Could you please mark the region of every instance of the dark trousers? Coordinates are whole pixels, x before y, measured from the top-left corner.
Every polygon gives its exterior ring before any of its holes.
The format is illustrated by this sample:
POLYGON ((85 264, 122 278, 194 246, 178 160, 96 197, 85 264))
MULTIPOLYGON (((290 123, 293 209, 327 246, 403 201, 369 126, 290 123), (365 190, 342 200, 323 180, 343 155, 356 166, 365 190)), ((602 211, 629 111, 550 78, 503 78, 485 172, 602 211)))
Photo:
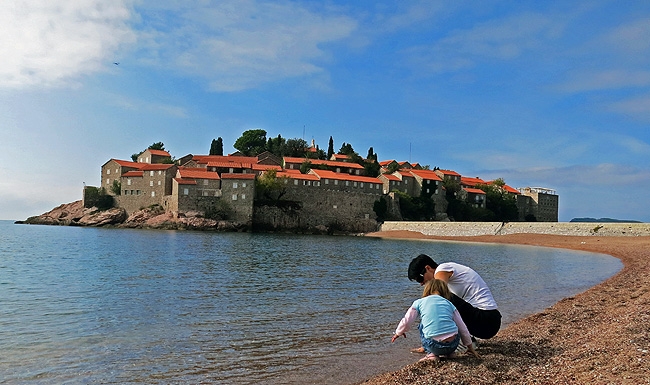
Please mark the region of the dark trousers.
POLYGON ((488 339, 496 335, 500 328, 501 324, 501 314, 497 309, 491 310, 482 310, 474 307, 456 295, 452 294, 451 301, 459 312, 460 315, 472 336, 483 339, 488 339))

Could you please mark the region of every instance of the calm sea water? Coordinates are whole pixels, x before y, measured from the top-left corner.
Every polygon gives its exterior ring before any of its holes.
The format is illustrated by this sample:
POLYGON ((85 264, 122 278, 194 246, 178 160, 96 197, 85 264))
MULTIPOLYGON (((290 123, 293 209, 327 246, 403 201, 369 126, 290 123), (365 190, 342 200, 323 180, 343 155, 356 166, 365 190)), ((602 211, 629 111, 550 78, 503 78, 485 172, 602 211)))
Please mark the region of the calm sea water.
POLYGON ((542 248, 419 241, 386 240, 356 237, 299 236, 237 233, 233 234, 16 225, 8 221, 0 222, 0 382, 8 384, 47 384, 132 383, 155 384, 186 383, 232 384, 349 384, 388 370, 395 370, 418 359, 407 350, 420 344, 415 334, 390 345, 391 333, 411 302, 421 294, 420 286, 405 278, 409 261, 419 253, 429 253, 437 262, 456 261, 474 267, 490 286, 507 323, 547 307, 562 298, 583 291, 617 272, 623 265, 616 259, 603 255, 542 248))

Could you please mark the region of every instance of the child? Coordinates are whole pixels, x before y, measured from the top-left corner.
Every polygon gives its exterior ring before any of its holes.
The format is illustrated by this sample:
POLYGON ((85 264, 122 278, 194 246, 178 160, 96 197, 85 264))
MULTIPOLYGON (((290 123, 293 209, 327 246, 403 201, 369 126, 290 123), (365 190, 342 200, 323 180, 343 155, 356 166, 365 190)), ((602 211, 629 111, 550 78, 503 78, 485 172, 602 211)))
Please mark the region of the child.
POLYGON ((438 279, 431 279, 425 284, 422 298, 415 300, 400 322, 391 340, 393 342, 407 331, 419 315, 421 319, 419 329, 423 347, 427 355, 419 361, 438 360, 441 355, 455 357, 454 352, 458 346, 461 339, 464 345, 468 347, 468 351, 478 358, 479 357, 472 345, 471 337, 458 311, 448 299, 451 295, 445 282, 438 279))

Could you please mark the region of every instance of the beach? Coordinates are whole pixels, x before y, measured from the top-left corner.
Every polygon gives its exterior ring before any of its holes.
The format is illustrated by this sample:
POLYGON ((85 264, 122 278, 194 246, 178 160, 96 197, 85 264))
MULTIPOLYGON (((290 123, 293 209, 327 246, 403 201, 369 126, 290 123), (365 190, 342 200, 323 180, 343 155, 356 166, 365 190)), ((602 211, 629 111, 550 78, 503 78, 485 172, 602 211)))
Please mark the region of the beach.
POLYGON ((650 384, 650 236, 571 236, 540 234, 518 234, 463 237, 428 236, 413 231, 384 231, 366 235, 389 238, 445 240, 469 242, 482 242, 552 247, 608 254, 620 259, 624 266, 618 274, 580 294, 568 297, 541 312, 510 324, 492 339, 479 341, 479 359, 466 355, 434 362, 417 362, 419 356, 414 353, 414 363, 394 372, 385 373, 359 383, 366 385, 411 384, 639 384, 650 384))

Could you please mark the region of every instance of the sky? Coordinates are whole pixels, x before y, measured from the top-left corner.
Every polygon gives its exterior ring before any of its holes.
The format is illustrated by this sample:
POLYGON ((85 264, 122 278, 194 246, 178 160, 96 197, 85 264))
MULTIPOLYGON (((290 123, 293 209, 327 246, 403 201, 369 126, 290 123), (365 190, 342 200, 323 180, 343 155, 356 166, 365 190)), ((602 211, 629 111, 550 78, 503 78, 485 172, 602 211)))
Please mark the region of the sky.
POLYGON ((336 150, 347 142, 364 158, 371 146, 380 160, 410 161, 488 180, 502 178, 512 187, 542 187, 555 190, 559 196, 559 218, 562 222, 581 217, 629 219, 650 222, 650 210, 646 195, 650 188, 650 1, 391 1, 125 0, 12 0, 0 4, 0 219, 21 220, 81 198, 83 185, 99 186, 101 165, 113 158, 126 160, 158 141, 177 159, 188 154, 208 154, 212 139, 222 137, 226 154, 236 151, 232 146, 245 130, 264 129, 268 137, 301 138, 326 150, 331 136, 336 150))

